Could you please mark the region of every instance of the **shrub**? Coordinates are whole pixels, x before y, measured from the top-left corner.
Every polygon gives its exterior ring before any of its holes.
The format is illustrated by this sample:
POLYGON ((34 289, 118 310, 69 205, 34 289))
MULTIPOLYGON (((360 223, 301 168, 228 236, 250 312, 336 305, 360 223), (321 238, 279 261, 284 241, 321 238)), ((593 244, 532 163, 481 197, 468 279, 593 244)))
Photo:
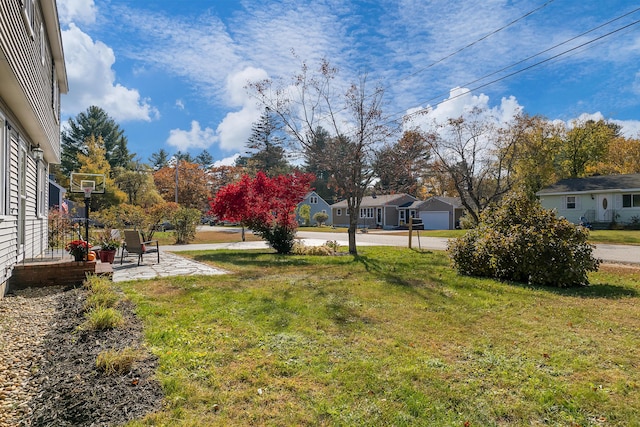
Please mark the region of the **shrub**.
POLYGON ((172 219, 172 222, 175 226, 175 235, 177 244, 186 244, 194 240, 197 226, 200 222, 201 212, 197 209, 181 207, 175 213, 172 219))
POLYGON ((135 362, 139 357, 138 353, 135 349, 128 347, 121 350, 106 350, 99 353, 96 359, 96 368, 108 375, 115 374, 115 373, 122 374, 130 372, 135 362))
POLYGON ((292 253, 298 255, 306 255, 327 256, 335 254, 335 250, 326 243, 320 246, 307 246, 301 243, 295 242, 293 248, 292 253))
POLYGON ((106 308, 115 307, 120 300, 120 297, 113 287, 113 282, 108 278, 95 275, 88 275, 83 284, 88 291, 86 306, 87 310, 92 310, 101 307, 106 308))
POLYGON ((557 217, 554 211, 544 209, 538 201, 529 198, 523 194, 514 194, 504 200, 501 206, 489 208, 481 214, 479 224, 460 238, 450 241, 448 251, 454 267, 460 274, 493 278, 527 283, 531 284, 563 287, 588 284, 588 271, 597 271, 600 261, 592 257, 593 247, 587 243, 588 229, 574 225, 565 219, 557 217))
POLYGON ((313 220, 320 226, 321 226, 328 220, 329 216, 327 213, 323 212, 316 212, 313 216, 313 220))

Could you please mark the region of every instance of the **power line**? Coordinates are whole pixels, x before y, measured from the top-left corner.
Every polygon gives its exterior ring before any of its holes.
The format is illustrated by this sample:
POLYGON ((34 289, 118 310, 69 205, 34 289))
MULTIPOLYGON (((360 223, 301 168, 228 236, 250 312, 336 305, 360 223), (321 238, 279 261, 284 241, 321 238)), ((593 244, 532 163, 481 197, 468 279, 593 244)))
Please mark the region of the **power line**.
MULTIPOLYGON (((640 23, 640 19, 583 43, 566 50, 543 60, 537 62, 521 69, 515 71, 498 78, 472 88, 465 92, 443 100, 434 104, 436 106, 460 97, 516 75, 566 55, 579 49, 589 45, 640 23)), ((566 43, 564 42, 551 48, 497 71, 489 74, 464 85, 465 86, 478 82, 507 69, 511 68, 539 55, 566 43)), ((401 114, 404 119, 427 111, 429 107, 425 107, 415 112, 409 114, 399 113, 389 116, 390 117, 401 114)), ((438 98, 436 97, 426 101, 428 102, 438 98)), ((567 41, 575 40, 578 36, 567 41)), ((594 29, 601 28, 604 24, 594 29)), ((636 12, 639 8, 630 13, 636 12)), ((593 32, 591 30, 585 33, 593 32)))
POLYGON ((489 33, 459 49, 447 55, 416 71, 398 80, 399 83, 422 72, 456 55, 490 37, 504 30, 531 15, 544 8, 555 0, 550 0, 537 8, 528 12, 516 19, 489 33))
MULTIPOLYGON (((464 84, 464 86, 469 86, 512 68, 524 63, 543 54, 551 51, 559 47, 567 44, 577 39, 604 27, 612 23, 630 15, 640 10, 640 8, 637 8, 632 11, 610 20, 600 25, 555 45, 537 53, 517 62, 490 73, 470 82, 464 84)), ((440 94, 422 102, 427 103, 447 95, 448 94, 440 94)), ((576 48, 582 47, 580 45, 576 48)), ((608 34, 604 36, 610 35, 608 34)))

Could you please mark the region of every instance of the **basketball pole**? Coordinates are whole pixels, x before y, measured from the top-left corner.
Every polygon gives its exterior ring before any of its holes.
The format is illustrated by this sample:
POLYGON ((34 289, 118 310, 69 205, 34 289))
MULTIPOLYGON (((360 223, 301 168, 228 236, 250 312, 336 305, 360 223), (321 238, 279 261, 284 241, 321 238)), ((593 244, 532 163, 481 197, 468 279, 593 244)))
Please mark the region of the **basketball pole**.
POLYGON ((85 258, 88 262, 88 256, 90 251, 89 248, 89 224, 90 208, 90 204, 91 188, 84 188, 84 192, 85 198, 84 196, 85 208, 85 232, 86 250, 86 254, 85 258))

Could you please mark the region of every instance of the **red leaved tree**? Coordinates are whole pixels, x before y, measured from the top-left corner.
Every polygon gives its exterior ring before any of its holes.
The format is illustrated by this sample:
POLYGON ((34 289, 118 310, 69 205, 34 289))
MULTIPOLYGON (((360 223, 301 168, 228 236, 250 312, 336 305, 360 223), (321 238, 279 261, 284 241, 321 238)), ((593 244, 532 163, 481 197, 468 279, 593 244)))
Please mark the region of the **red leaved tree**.
POLYGON ((311 189, 310 184, 316 177, 311 174, 295 173, 287 175, 280 175, 272 178, 268 177, 262 172, 258 172, 254 179, 245 174, 240 181, 226 186, 220 189, 211 203, 210 213, 223 220, 240 222, 262 238, 274 249, 281 254, 287 254, 291 252, 293 246, 295 234, 298 225, 295 219, 295 209, 297 205, 311 189))

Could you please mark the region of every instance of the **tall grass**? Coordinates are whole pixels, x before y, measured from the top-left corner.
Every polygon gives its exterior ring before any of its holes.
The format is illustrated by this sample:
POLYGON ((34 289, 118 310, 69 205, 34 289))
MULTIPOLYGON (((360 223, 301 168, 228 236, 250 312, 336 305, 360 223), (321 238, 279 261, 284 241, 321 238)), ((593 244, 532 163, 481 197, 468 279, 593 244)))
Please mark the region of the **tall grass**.
POLYGON ((158 375, 167 394, 167 409, 133 425, 209 426, 214 425, 287 425, 506 426, 534 425, 627 426, 639 425, 640 403, 640 337, 639 270, 622 268, 602 271, 591 276, 592 287, 572 289, 551 289, 456 276, 443 253, 422 253, 406 249, 366 247, 358 257, 281 256, 256 252, 217 252, 191 254, 201 261, 214 263, 234 274, 212 277, 178 277, 152 281, 123 283, 124 290, 136 303, 145 323, 147 340, 160 362, 158 375))

